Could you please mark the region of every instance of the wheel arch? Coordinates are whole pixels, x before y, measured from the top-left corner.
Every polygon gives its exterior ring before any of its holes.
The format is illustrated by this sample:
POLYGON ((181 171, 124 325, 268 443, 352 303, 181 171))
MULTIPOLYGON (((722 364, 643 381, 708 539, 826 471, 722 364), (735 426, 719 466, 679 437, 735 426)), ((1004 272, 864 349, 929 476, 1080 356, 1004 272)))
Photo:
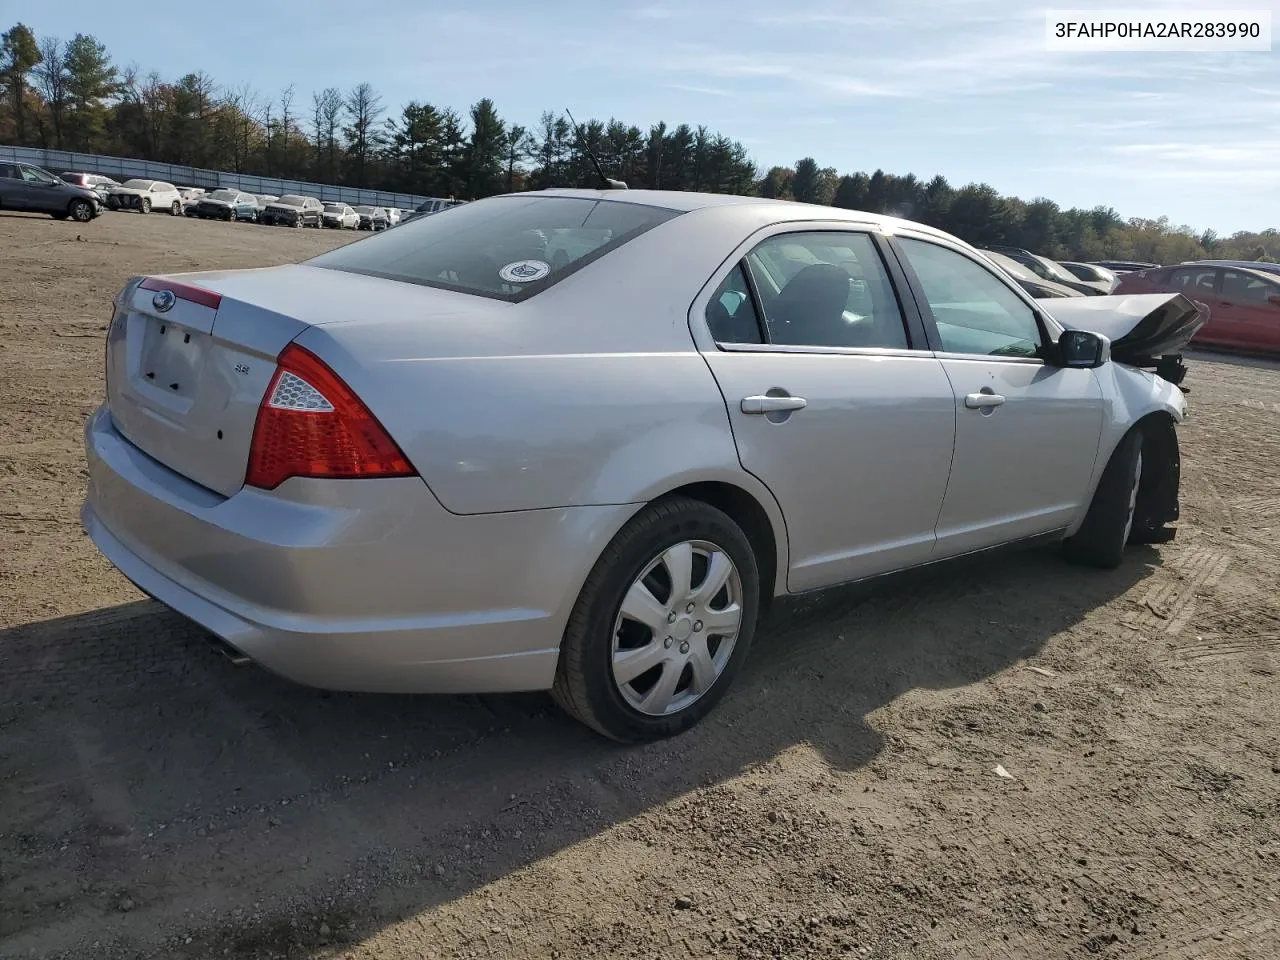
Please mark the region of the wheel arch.
POLYGON ((1138 531, 1147 530, 1147 536, 1180 517, 1179 496, 1181 467, 1180 449, 1174 416, 1165 410, 1155 410, 1142 417, 1132 429, 1141 431, 1143 438, 1143 458, 1134 523, 1138 531))
POLYGON ((1180 449, 1175 429, 1181 418, 1171 409, 1157 407, 1146 412, 1125 429, 1103 437, 1104 446, 1100 446, 1088 492, 1082 504, 1079 516, 1066 532, 1069 537, 1078 531, 1096 494, 1103 472, 1125 439, 1135 431, 1141 432, 1143 439, 1143 463, 1139 491, 1139 511, 1146 509, 1146 515, 1162 524, 1179 518, 1178 493, 1180 485, 1180 449))
POLYGON ((767 498, 772 510, 767 508, 760 497, 739 485, 722 480, 704 480, 684 484, 669 491, 649 502, 655 502, 672 497, 686 497, 704 502, 728 515, 744 532, 754 551, 760 574, 762 611, 767 608, 774 596, 785 592, 787 564, 787 542, 784 522, 781 513, 772 497, 767 498))

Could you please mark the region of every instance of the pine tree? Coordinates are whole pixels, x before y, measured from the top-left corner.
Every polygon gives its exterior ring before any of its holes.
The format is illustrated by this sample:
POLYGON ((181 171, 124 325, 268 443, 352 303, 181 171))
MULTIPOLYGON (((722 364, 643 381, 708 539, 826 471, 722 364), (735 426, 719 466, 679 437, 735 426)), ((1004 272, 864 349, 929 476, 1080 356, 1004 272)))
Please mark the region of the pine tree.
POLYGON ((471 107, 471 133, 466 143, 462 163, 464 176, 468 192, 472 198, 480 198, 500 192, 503 188, 507 141, 505 125, 498 115, 492 100, 486 97, 471 107))
POLYGON ((67 104, 66 139, 70 149, 89 151, 97 147, 105 129, 106 108, 104 101, 116 93, 118 88, 116 68, 111 62, 104 45, 91 35, 77 33, 66 46, 64 55, 65 89, 67 104))
POLYGON ((0 85, 3 89, 12 121, 14 142, 20 145, 28 145, 31 114, 29 99, 32 72, 40 63, 43 55, 31 29, 20 22, 0 37, 0 85))

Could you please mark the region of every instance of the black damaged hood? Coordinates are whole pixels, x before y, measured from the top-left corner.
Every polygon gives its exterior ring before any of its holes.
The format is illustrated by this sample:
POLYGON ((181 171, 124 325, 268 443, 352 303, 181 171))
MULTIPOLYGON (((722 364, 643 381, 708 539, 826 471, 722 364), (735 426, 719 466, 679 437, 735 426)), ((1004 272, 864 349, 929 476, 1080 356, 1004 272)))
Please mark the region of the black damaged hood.
POLYGON ((1111 358, 1118 362, 1141 366, 1153 365, 1157 359, 1181 354, 1193 337, 1209 319, 1209 307, 1179 294, 1117 295, 1040 301, 1046 312, 1066 328, 1093 332, 1107 337, 1111 342, 1111 358))

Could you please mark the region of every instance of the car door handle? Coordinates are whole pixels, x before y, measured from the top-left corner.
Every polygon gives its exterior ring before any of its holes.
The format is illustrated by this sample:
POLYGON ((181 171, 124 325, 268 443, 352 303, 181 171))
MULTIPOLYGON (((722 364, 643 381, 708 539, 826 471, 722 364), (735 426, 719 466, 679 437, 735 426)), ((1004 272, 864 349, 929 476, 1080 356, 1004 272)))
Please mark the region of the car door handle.
POLYGON ((984 409, 993 408, 1002 405, 1006 399, 1004 396, 992 393, 971 393, 966 396, 965 401, 966 407, 972 409, 984 409))
POLYGON ((753 415, 762 415, 774 412, 787 412, 801 410, 807 406, 807 400, 801 397, 791 396, 776 396, 763 395, 744 398, 741 402, 741 410, 744 414, 753 415))

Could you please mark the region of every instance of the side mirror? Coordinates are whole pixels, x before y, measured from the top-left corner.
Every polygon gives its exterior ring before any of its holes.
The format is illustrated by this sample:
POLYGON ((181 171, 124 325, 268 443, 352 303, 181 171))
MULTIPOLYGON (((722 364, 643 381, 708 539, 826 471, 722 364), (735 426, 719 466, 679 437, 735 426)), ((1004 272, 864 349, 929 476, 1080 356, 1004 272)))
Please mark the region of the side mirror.
POLYGON ((1061 367, 1067 368, 1091 369, 1099 367, 1110 360, 1110 341, 1107 337, 1087 331, 1067 330, 1062 335, 1057 343, 1061 367))

